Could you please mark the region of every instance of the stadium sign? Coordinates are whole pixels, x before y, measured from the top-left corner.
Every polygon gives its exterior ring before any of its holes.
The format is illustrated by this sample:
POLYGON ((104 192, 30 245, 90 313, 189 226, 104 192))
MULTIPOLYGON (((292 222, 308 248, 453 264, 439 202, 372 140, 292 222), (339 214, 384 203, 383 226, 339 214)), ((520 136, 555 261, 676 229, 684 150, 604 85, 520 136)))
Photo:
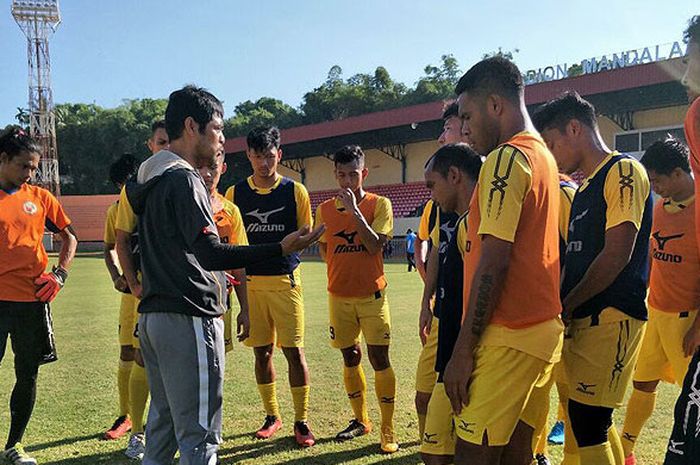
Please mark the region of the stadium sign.
POLYGON ((687 52, 687 48, 684 48, 682 42, 676 41, 674 42, 624 51, 583 60, 579 63, 570 66, 566 63, 547 66, 542 68, 527 70, 523 75, 524 81, 526 85, 557 80, 584 74, 589 74, 666 60, 684 56, 687 52))

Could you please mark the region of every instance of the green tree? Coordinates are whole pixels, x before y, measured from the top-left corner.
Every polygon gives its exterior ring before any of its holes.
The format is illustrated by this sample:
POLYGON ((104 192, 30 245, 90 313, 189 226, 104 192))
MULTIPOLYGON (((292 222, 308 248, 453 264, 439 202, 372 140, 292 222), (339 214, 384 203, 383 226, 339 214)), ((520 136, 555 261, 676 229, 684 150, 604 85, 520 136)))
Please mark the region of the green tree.
POLYGON ((144 100, 127 100, 121 105, 112 109, 106 109, 94 104, 61 104, 56 106, 57 126, 57 139, 62 192, 66 194, 92 194, 115 193, 117 189, 108 182, 108 170, 111 163, 124 153, 131 153, 143 159, 149 154, 145 142, 150 136, 150 127, 153 121, 163 118, 166 100, 142 99, 144 100))
POLYGON ((454 93, 455 86, 461 75, 461 71, 458 62, 453 55, 450 54, 441 56, 441 66, 427 65, 424 69, 424 76, 417 81, 415 88, 409 91, 406 97, 406 104, 413 104, 424 103, 452 97, 454 93))
POLYGON ((579 64, 574 64, 568 68, 568 77, 573 77, 578 76, 583 74, 583 67, 579 64))
POLYGON ((519 53, 520 50, 517 48, 510 50, 504 50, 499 45, 498 50, 489 52, 482 55, 482 59, 485 59, 493 57, 500 57, 505 58, 511 61, 515 62, 515 55, 519 53))
POLYGON ((17 112, 15 115, 15 119, 18 123, 22 127, 28 128, 30 124, 30 114, 28 109, 26 108, 17 107, 17 112))
POLYGON ((336 65, 329 70, 326 81, 320 86, 305 94, 300 109, 304 116, 304 122, 308 124, 331 120, 336 120, 371 112, 394 108, 402 105, 407 89, 404 84, 394 81, 387 70, 383 67, 377 67, 373 74, 358 73, 345 80, 342 79, 342 69, 336 65))
POLYGON ((227 138, 237 137, 246 135, 254 127, 266 125, 275 125, 281 128, 285 128, 295 126, 302 123, 302 117, 298 110, 286 104, 280 100, 268 97, 263 97, 254 102, 249 100, 236 106, 234 110, 234 116, 225 121, 224 133, 227 138))

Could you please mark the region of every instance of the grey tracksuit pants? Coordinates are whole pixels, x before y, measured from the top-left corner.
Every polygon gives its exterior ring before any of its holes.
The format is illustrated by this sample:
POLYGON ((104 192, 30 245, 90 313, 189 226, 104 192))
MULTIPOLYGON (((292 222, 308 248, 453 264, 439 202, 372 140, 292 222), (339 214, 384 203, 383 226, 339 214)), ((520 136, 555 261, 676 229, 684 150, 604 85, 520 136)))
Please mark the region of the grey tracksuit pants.
POLYGON ((216 318, 204 318, 174 313, 146 313, 139 316, 139 335, 151 396, 151 401, 146 430, 146 448, 143 465, 171 465, 176 452, 180 451, 180 465, 216 465, 218 445, 221 441, 224 356, 223 320, 216 318))

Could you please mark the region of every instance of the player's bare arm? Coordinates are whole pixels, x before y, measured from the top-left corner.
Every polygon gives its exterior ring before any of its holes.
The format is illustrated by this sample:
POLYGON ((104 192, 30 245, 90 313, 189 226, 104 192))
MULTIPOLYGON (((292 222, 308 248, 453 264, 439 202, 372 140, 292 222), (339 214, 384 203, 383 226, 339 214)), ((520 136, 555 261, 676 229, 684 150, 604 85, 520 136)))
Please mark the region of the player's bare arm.
POLYGON ((104 261, 113 283, 115 289, 121 292, 125 292, 128 288, 128 284, 125 277, 124 277, 119 269, 119 264, 115 244, 111 244, 105 243, 103 251, 104 255, 104 261))
POLYGON ((357 228, 358 235, 362 243, 367 249, 368 253, 372 255, 381 252, 383 246, 387 241, 386 235, 376 233, 367 222, 360 210, 357 204, 357 200, 352 190, 347 188, 339 191, 337 197, 343 206, 354 218, 357 228))
POLYGON ((58 266, 66 270, 68 270, 75 256, 77 245, 77 239, 70 225, 58 233, 62 242, 59 257, 58 266))
POLYGON ((568 321, 573 310, 609 287, 628 263, 632 255, 637 235, 637 228, 632 222, 624 222, 607 230, 605 234, 605 244, 603 249, 595 259, 581 280, 563 300, 563 319, 568 321))
POLYGON ((249 307, 247 296, 247 278, 245 268, 239 268, 231 271, 231 273, 239 284, 234 286, 234 291, 240 307, 240 310, 237 317, 237 337, 239 341, 242 341, 248 337, 250 330, 249 307))
POLYGON ((428 255, 428 246, 429 240, 424 241, 417 237, 416 239, 414 257, 417 269, 421 278, 425 282, 427 278, 428 268, 426 265, 426 258, 428 255))
POLYGON ((445 389, 452 405, 454 412, 459 413, 464 405, 468 405, 468 387, 474 367, 474 351, 484 331, 491 319, 495 307, 500 297, 509 267, 512 243, 488 235, 484 235, 482 241, 482 253, 474 275, 467 308, 467 315, 461 329, 451 358, 446 368, 444 376, 445 389))
POLYGON ((116 228, 116 242, 115 246, 123 274, 133 295, 140 299, 142 295, 142 286, 136 274, 134 260, 131 248, 131 234, 116 228))
POLYGON ((433 247, 430 252, 430 256, 427 265, 427 269, 424 281, 424 288, 422 297, 421 308, 419 319, 419 334, 422 344, 425 345, 427 338, 430 333, 433 315, 431 304, 432 299, 436 292, 439 255, 438 251, 440 247, 433 247))

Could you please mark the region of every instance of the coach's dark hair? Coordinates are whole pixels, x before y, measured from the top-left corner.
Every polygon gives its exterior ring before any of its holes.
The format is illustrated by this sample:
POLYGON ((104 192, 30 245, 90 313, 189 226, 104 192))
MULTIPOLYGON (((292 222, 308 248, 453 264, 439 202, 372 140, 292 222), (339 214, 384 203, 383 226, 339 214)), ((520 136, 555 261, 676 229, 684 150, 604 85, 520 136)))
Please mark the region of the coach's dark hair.
POLYGON ((438 173, 447 178, 450 167, 455 167, 474 180, 478 180, 479 174, 482 164, 482 160, 479 154, 466 144, 461 143, 455 144, 447 144, 438 149, 430 158, 426 164, 426 168, 438 173))
POLYGON ((111 182, 118 186, 125 184, 128 180, 136 175, 139 163, 133 155, 129 153, 125 153, 110 166, 109 171, 109 178, 111 182))
POLYGON ((351 163, 356 161, 363 165, 364 163, 365 155, 360 146, 356 145, 347 145, 335 152, 333 159, 335 165, 342 164, 346 164, 351 163))
POLYGON ((512 101, 518 101, 523 94, 523 90, 524 86, 522 76, 517 66, 511 61, 502 57, 492 57, 483 60, 471 67, 460 79, 455 88, 455 93, 459 95, 465 92, 474 93, 480 95, 486 95, 495 94, 503 96, 512 101))
POLYGON ((458 103, 455 101, 451 101, 444 106, 442 116, 442 120, 446 120, 453 117, 457 117, 459 108, 458 103))
POLYGON ((567 125, 571 120, 575 119, 592 129, 598 129, 594 106, 574 91, 570 91, 544 104, 537 109, 532 116, 532 120, 537 130, 541 132, 545 130, 555 128, 564 131, 567 125))
POLYGON ((157 120, 152 123, 151 128, 151 132, 152 136, 158 129, 166 129, 166 124, 164 119, 160 119, 162 120, 157 120))
POLYGON ((0 155, 3 154, 7 157, 7 161, 11 160, 16 156, 22 153, 36 153, 41 154, 41 148, 39 144, 22 129, 18 128, 12 128, 0 136, 0 155))
POLYGON ((653 143, 647 148, 640 161, 647 170, 652 170, 657 173, 663 175, 668 175, 678 167, 687 173, 691 172, 689 161, 689 151, 686 145, 669 135, 665 140, 660 140, 653 143))
POLYGON ((184 129, 185 120, 190 116, 198 123, 200 133, 204 132, 207 124, 216 116, 223 117, 224 113, 222 103, 215 96, 205 89, 197 87, 192 85, 188 85, 181 89, 173 92, 170 94, 165 116, 165 128, 171 142, 181 137, 184 129))
POLYGON ((688 25, 686 29, 683 34, 683 39, 686 44, 694 42, 700 46, 700 15, 695 15, 689 20, 688 25))
POLYGON ((261 153, 271 149, 279 149, 281 142, 281 137, 279 129, 273 126, 261 126, 255 128, 248 133, 246 140, 248 148, 256 152, 261 153))

